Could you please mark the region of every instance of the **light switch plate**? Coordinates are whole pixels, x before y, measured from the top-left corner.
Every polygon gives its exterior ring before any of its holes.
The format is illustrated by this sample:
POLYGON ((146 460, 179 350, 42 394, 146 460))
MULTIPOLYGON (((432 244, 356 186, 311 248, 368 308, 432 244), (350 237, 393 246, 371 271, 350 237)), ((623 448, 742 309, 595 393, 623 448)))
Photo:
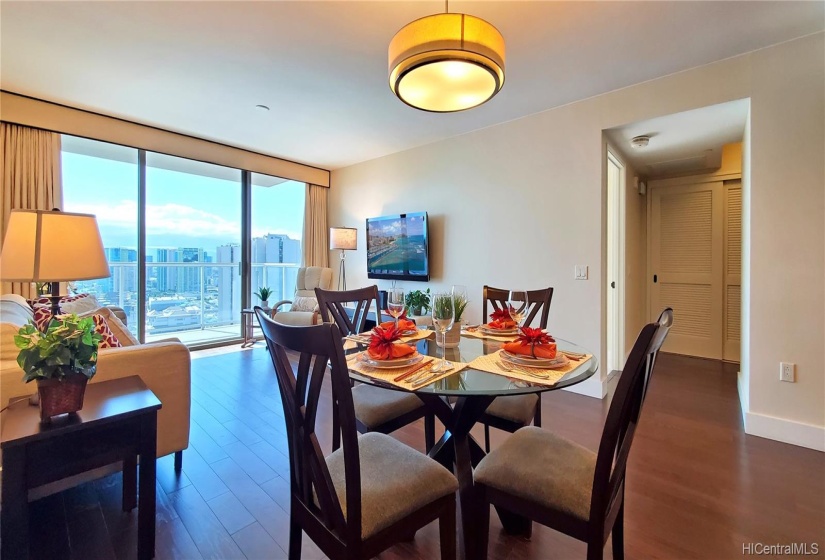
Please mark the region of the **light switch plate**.
POLYGON ((579 280, 588 280, 588 265, 575 265, 574 270, 574 279, 579 280))

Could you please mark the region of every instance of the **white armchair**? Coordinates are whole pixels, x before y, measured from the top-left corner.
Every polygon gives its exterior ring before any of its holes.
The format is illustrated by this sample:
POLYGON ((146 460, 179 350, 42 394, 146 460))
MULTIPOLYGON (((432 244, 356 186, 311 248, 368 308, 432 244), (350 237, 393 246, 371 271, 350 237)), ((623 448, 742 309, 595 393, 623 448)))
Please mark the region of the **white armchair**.
POLYGON ((306 267, 298 269, 295 297, 291 300, 283 300, 276 303, 272 306, 271 315, 274 321, 284 324, 296 326, 308 326, 322 322, 315 293, 316 286, 327 291, 331 288, 333 275, 331 268, 319 267, 306 267))

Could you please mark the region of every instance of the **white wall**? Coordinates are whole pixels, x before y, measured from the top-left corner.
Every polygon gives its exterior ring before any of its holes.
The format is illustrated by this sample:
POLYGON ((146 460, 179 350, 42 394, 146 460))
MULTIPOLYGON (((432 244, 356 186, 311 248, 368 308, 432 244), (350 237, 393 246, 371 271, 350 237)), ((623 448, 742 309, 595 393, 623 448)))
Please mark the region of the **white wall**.
MULTIPOLYGON (((470 313, 478 315, 481 284, 556 287, 550 322, 552 333, 592 348, 599 357, 605 354, 603 286, 604 238, 603 129, 737 99, 751 98, 750 176, 744 181, 746 209, 744 231, 750 231, 750 269, 744 276, 743 318, 750 317, 751 324, 743 329, 743 351, 751 353, 742 361, 751 367, 744 378, 750 407, 745 412, 747 431, 825 449, 825 173, 823 166, 825 109, 825 34, 819 34, 704 66, 426 146, 334 171, 330 202, 330 225, 358 227, 363 241, 365 217, 397 212, 425 210, 430 211, 434 286, 464 283, 477 298, 470 313), (777 380, 780 359, 797 363, 797 383, 788 385, 777 380), (573 281, 574 264, 590 265, 590 281, 573 281)), ((367 285, 364 243, 348 260, 349 285, 367 285)), ((593 395, 603 394, 598 377, 579 388, 593 395)))
POLYGON ((625 354, 628 355, 638 334, 647 321, 646 301, 647 261, 647 197, 640 195, 634 184, 634 178, 639 175, 630 164, 625 163, 625 265, 625 354))

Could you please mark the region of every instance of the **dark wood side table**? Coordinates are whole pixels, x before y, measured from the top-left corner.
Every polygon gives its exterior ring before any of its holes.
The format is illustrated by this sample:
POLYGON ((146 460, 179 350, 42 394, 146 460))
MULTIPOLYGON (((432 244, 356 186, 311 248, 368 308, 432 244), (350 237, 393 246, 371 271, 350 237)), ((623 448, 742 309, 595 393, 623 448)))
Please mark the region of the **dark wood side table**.
POLYGON ((138 510, 138 556, 139 560, 152 559, 155 550, 157 412, 162 404, 137 375, 118 379, 89 384, 86 390, 83 409, 77 413, 55 417, 50 424, 40 424, 38 407, 30 406, 26 400, 12 404, 2 415, 2 433, 0 440, 2 451, 2 517, 0 521, 2 541, 1 557, 5 560, 27 559, 29 555, 29 537, 28 490, 49 483, 117 462, 124 462, 124 510, 134 506, 134 473, 135 457, 140 456, 138 510))

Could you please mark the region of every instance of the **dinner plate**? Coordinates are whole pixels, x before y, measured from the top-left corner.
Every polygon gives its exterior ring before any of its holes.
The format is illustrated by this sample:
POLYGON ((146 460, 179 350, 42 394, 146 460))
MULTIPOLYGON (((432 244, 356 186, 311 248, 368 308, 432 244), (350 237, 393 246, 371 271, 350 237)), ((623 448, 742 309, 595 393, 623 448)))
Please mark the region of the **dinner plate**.
POLYGON ((479 329, 482 333, 486 334, 506 336, 513 335, 517 335, 519 332, 518 328, 508 329, 497 329, 488 327, 486 324, 480 326, 479 329))
POLYGON ((409 329, 411 330, 406 330, 399 333, 402 337, 415 335, 418 331, 418 329, 409 329))
POLYGON ((371 358, 366 354, 364 354, 363 362, 371 367, 379 369, 390 369, 408 366, 416 363, 423 359, 423 355, 417 352, 403 358, 388 360, 376 360, 371 358))
POLYGON ((557 353, 557 357, 553 359, 539 358, 534 358, 527 356, 511 353, 505 350, 501 350, 500 354, 502 359, 513 364, 524 366, 548 369, 553 369, 566 366, 569 362, 566 356, 560 352, 557 353))

